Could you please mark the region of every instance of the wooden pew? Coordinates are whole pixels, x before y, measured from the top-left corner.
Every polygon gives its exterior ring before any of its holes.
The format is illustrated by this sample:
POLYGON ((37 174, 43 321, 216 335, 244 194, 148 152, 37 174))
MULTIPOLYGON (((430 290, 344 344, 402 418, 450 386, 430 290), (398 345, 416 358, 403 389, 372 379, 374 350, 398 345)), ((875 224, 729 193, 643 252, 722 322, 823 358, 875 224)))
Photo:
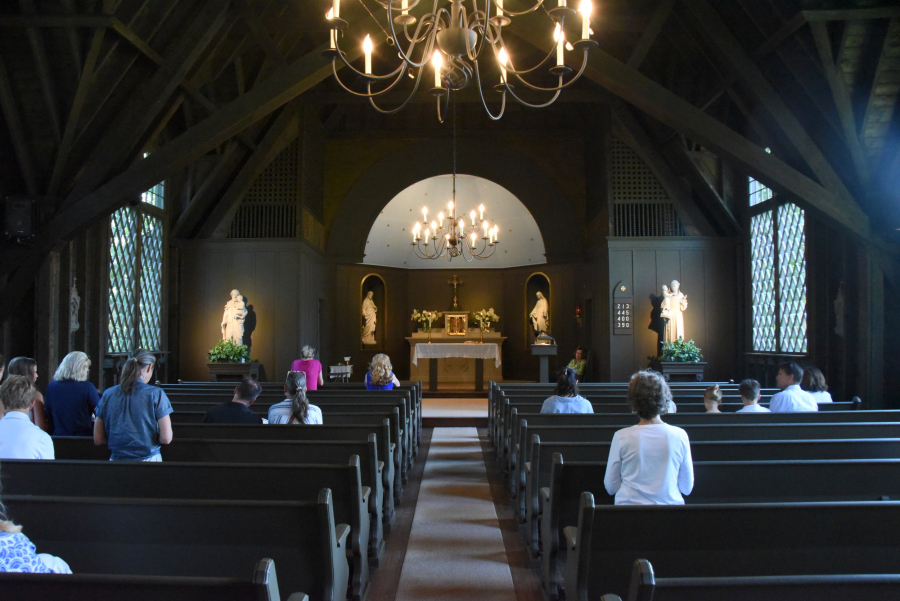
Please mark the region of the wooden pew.
MULTIPOLYGON (((319 492, 326 487, 332 491, 332 506, 336 523, 348 524, 351 530, 348 538, 353 559, 351 581, 353 601, 359 601, 365 597, 369 583, 369 537, 370 525, 367 504, 371 489, 361 486, 359 456, 352 456, 347 465, 322 465, 231 463, 177 463, 5 460, 2 465, 5 494, 63 497, 110 497, 114 498, 300 501, 317 500, 319 492)), ((373 557, 371 564, 378 566, 377 558, 373 557)))
MULTIPOLYGON (((159 601, 163 598, 167 601, 276 601, 281 600, 274 563, 271 559, 262 559, 257 563, 251 581, 238 578, 176 577, 86 574, 66 574, 0 573, 0 588, 6 598, 36 601, 123 601, 159 601)), ((286 601, 309 601, 309 597, 301 592, 293 592, 286 601)))
MULTIPOLYGON (((682 426, 691 442, 732 441, 847 439, 883 439, 900 438, 900 423, 877 423, 808 423, 798 424, 782 423, 761 425, 735 423, 722 425, 712 424, 686 424, 682 426)), ((559 440, 593 442, 609 442, 620 428, 616 426, 532 426, 522 419, 520 436, 527 446, 509 454, 508 471, 508 484, 511 497, 516 497, 525 486, 525 472, 522 457, 531 457, 530 443, 534 434, 539 434, 544 442, 559 440)))
POLYGON ((347 539, 350 529, 346 524, 334 525, 330 490, 322 489, 316 501, 223 501, 201 500, 81 498, 4 495, 4 503, 12 520, 25 526, 24 532, 40 551, 59 556, 78 574, 237 578, 246 579, 248 567, 264 553, 279 565, 278 586, 285 591, 305 591, 311 598, 338 601, 345 599, 348 588, 347 539))
POLYGON ((385 514, 392 522, 395 511, 395 500, 399 501, 400 496, 394 490, 395 468, 400 463, 398 446, 391 442, 390 421, 383 417, 379 425, 373 424, 277 425, 225 424, 183 424, 178 427, 178 437, 194 439, 225 439, 274 440, 331 440, 335 441, 346 440, 366 441, 370 433, 375 434, 379 449, 379 457, 385 458, 382 482, 385 495, 385 514))
MULTIPOLYGON (((633 562, 639 558, 647 559, 660 571, 674 577, 775 576, 846 574, 895 574, 900 557, 900 502, 675 505, 661 506, 595 506, 591 493, 582 493, 578 524, 565 529, 567 551, 566 580, 567 599, 598 599, 605 593, 625 595, 629 586, 633 562)), ((550 599, 557 599, 559 582, 545 580, 545 596, 550 599)))
MULTIPOLYGON (((657 578, 650 562, 643 558, 634 563, 626 600, 678 601, 718 601, 725 598, 731 601, 760 601, 773 599, 789 599, 793 601, 844 601, 848 599, 865 599, 869 601, 892 601, 900 597, 900 575, 870 574, 771 576, 718 577, 701 578, 697 577, 657 578)), ((608 594, 601 596, 599 601, 623 601, 618 595, 608 594)))
MULTIPOLYGON (((369 558, 381 558, 384 546, 384 532, 391 527, 383 515, 384 497, 382 482, 383 464, 378 460, 376 436, 370 435, 366 442, 343 441, 299 441, 178 439, 170 445, 163 445, 161 451, 163 462, 211 463, 330 464, 344 464, 355 454, 360 458, 361 485, 371 489, 368 506, 370 521, 369 558)), ((54 443, 57 459, 83 460, 98 460, 97 450, 106 446, 94 447, 92 439, 85 437, 54 437, 54 443)), ((107 449, 105 455, 108 461, 109 453, 107 449)))
MULTIPOLYGON (((684 501, 691 505, 718 503, 864 502, 871 501, 900 500, 900 460, 868 460, 864 461, 826 461, 694 462, 695 484, 692 492, 684 501)), ((559 545, 564 537, 563 529, 577 522, 581 492, 592 493, 596 504, 612 505, 615 498, 607 493, 603 481, 607 465, 606 461, 586 462, 565 461, 563 455, 554 454, 549 485, 540 490, 541 516, 540 540, 546 555, 543 573, 548 573, 556 561, 559 545)))

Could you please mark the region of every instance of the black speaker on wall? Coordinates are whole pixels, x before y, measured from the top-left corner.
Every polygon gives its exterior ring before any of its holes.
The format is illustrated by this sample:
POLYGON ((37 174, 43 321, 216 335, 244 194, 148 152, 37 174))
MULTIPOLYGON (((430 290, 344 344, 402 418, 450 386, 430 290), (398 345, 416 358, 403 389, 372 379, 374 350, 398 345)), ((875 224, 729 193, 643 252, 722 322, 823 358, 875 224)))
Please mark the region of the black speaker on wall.
POLYGON ((18 238, 27 238, 33 236, 33 219, 34 201, 30 199, 20 198, 7 198, 5 201, 5 212, 4 231, 7 236, 18 238))

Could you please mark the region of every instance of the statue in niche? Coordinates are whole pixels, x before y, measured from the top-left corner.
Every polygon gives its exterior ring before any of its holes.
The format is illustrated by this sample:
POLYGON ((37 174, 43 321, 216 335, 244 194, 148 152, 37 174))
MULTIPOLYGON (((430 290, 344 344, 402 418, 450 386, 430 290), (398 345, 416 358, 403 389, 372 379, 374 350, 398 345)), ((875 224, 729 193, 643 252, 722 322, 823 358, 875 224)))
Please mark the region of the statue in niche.
POLYGON ((538 291, 536 295, 538 299, 533 309, 529 315, 535 335, 545 332, 549 332, 549 316, 548 303, 542 292, 538 291))
POLYGON ((665 321, 665 342, 673 342, 680 338, 684 338, 684 332, 683 311, 687 309, 688 304, 686 295, 680 291, 680 284, 677 280, 673 280, 670 285, 671 289, 665 285, 662 286, 661 316, 665 321))
POLYGON ((362 328, 362 343, 365 345, 375 345, 376 341, 374 337, 376 326, 376 318, 377 308, 373 299, 374 294, 373 291, 369 291, 362 303, 362 307, 361 312, 365 322, 362 328))
POLYGON ((231 340, 235 345, 243 345, 244 326, 244 322, 248 313, 244 299, 238 290, 235 289, 231 291, 231 300, 226 303, 221 325, 223 340, 231 340))
POLYGON ((78 319, 78 315, 81 303, 81 299, 78 293, 76 285, 77 279, 73 278, 72 285, 70 289, 70 331, 74 332, 78 330, 80 326, 78 319))

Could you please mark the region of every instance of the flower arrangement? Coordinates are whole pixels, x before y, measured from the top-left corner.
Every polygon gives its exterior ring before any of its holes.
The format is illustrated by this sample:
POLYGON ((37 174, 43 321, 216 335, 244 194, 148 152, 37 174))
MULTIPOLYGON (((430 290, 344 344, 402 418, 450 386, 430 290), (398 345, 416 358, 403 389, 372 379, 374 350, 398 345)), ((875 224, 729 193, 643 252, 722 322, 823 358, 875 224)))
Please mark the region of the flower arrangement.
POLYGON ((250 354, 247 345, 237 345, 231 340, 222 340, 210 349, 208 356, 211 362, 223 361, 224 362, 233 362, 237 363, 250 361, 250 354))
POLYGON ((480 328, 482 332, 490 328, 492 322, 500 321, 500 317, 495 313, 493 307, 488 309, 483 309, 473 313, 473 317, 474 321, 478 322, 480 328))
POLYGON ((660 353, 659 357, 647 357, 652 362, 656 361, 667 362, 698 362, 702 360, 701 350, 692 339, 687 341, 680 337, 676 341, 670 342, 661 342, 660 353))
POLYGON ((424 331, 430 331, 432 326, 433 321, 443 317, 443 313, 439 311, 419 311, 414 309, 411 318, 411 320, 419 323, 424 331))

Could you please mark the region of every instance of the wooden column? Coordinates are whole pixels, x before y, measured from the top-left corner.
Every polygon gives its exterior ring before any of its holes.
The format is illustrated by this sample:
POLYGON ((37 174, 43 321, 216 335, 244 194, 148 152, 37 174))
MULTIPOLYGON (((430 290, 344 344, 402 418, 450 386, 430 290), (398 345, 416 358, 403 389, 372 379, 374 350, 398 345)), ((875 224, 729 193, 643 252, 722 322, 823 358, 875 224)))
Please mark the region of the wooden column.
POLYGON ((864 250, 859 253, 859 306, 858 351, 857 355, 860 390, 859 396, 863 399, 867 409, 879 409, 884 407, 884 276, 872 251, 864 250))
POLYGON ((60 336, 59 299, 60 254, 57 250, 49 253, 37 275, 35 299, 36 314, 35 347, 35 358, 37 362, 39 382, 39 388, 43 390, 58 366, 60 336))

